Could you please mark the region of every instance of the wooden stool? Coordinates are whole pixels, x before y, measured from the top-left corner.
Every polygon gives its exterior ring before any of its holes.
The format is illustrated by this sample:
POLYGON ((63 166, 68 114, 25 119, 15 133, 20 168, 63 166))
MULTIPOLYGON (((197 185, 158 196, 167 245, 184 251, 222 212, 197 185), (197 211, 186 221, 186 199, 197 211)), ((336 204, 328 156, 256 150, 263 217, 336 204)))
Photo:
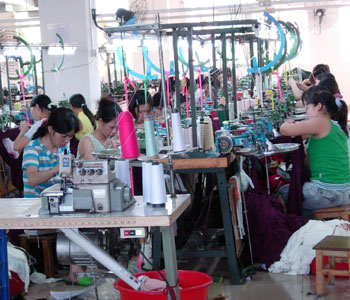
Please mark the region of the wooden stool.
POLYGON ((350 219, 350 204, 348 205, 340 206, 336 207, 321 209, 315 210, 313 211, 315 219, 319 220, 330 219, 334 219, 336 218, 345 220, 349 221, 350 219))
POLYGON ((325 274, 328 274, 328 282, 333 284, 334 280, 334 275, 341 275, 350 276, 350 237, 342 236, 328 236, 323 239, 317 244, 312 248, 316 250, 316 291, 318 296, 324 295, 324 290, 323 283, 325 274), (335 270, 335 257, 346 258, 349 266, 349 270, 335 270), (323 257, 328 256, 329 265, 323 266, 323 257))
POLYGON ((44 263, 44 268, 46 277, 49 278, 53 277, 54 273, 54 261, 52 248, 52 244, 55 240, 56 242, 57 233, 53 233, 53 234, 33 236, 28 236, 24 234, 19 235, 20 243, 20 247, 24 248, 29 254, 29 243, 35 243, 40 242, 42 246, 42 251, 44 263))

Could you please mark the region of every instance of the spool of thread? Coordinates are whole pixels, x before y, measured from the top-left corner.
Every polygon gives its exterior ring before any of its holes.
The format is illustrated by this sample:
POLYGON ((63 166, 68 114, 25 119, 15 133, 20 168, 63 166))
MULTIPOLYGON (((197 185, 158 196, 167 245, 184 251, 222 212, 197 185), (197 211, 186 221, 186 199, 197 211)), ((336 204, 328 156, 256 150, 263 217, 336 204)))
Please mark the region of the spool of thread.
POLYGON ((151 200, 150 200, 153 207, 161 207, 165 206, 167 199, 165 184, 164 177, 163 165, 156 162, 153 162, 150 168, 151 172, 150 177, 153 183, 151 191, 151 200))
POLYGON ((154 129, 153 125, 153 121, 151 117, 149 116, 145 116, 144 123, 145 136, 146 148, 146 156, 151 157, 157 157, 159 153, 155 137, 154 129))
POLYGON ((213 130, 212 119, 208 117, 207 119, 206 117, 206 121, 208 124, 207 133, 208 131, 208 150, 213 151, 215 151, 216 148, 215 143, 214 133, 213 130))
POLYGON ((198 120, 197 118, 197 144, 200 149, 203 149, 204 130, 204 120, 203 118, 199 118, 198 120))
POLYGON ((189 127, 185 127, 182 129, 183 131, 185 145, 187 148, 187 146, 192 148, 193 146, 192 128, 193 127, 188 126, 189 127))
POLYGON ((172 125, 173 139, 173 148, 174 152, 180 152, 185 150, 185 145, 183 133, 182 129, 180 116, 179 112, 175 111, 171 114, 172 125))
POLYGON ((151 178, 152 180, 151 173, 151 169, 152 163, 150 162, 142 162, 142 181, 143 199, 144 203, 149 204, 151 203, 151 178))
POLYGON ((119 129, 119 133, 121 146, 122 157, 128 159, 136 158, 139 157, 140 153, 138 145, 137 140, 134 123, 132 115, 128 110, 124 112, 120 113, 117 120, 119 129))
POLYGON ((129 186, 131 189, 131 182, 130 169, 130 165, 128 160, 116 160, 115 163, 115 177, 125 184, 129 186))
POLYGON ((234 108, 234 102, 230 101, 229 101, 228 105, 229 111, 229 120, 233 120, 235 119, 234 108))

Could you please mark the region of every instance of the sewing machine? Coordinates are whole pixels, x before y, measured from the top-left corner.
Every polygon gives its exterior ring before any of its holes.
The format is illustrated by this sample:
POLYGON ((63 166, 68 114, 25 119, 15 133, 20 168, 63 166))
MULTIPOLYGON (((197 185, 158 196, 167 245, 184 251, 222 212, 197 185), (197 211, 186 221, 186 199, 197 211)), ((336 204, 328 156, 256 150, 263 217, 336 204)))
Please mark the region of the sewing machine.
POLYGON ((44 190, 41 194, 41 204, 40 215, 71 213, 79 212, 100 213, 105 213, 123 211, 135 203, 130 187, 115 178, 115 174, 111 172, 107 160, 103 160, 85 161, 77 159, 73 160, 71 155, 61 154, 60 157, 59 174, 61 178, 61 183, 52 186, 44 190))

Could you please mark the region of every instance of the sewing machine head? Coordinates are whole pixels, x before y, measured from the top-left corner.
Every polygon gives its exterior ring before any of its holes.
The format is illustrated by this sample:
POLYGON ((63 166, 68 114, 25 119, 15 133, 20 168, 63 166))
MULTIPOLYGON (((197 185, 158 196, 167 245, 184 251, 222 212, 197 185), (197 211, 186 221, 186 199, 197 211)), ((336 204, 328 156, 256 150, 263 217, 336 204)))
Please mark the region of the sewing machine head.
POLYGON ((121 211, 125 210, 135 202, 130 187, 115 178, 115 174, 111 171, 107 160, 83 161, 84 160, 73 159, 71 155, 61 154, 60 159, 59 172, 61 179, 61 183, 44 190, 41 194, 42 206, 40 210, 40 214, 58 214, 63 213, 86 212, 105 213, 121 211))

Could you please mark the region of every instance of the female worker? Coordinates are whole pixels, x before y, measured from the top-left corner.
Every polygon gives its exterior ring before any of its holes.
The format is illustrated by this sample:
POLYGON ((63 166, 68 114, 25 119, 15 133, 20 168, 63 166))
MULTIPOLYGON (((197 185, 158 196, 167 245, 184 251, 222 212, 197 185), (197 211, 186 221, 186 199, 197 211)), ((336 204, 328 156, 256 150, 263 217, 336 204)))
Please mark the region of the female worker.
POLYGON ((95 121, 94 117, 92 113, 87 106, 86 103, 85 99, 82 94, 74 94, 69 98, 70 107, 72 110, 77 116, 80 122, 80 129, 75 135, 75 137, 79 142, 83 136, 94 131, 95 125, 95 121))
POLYGON ((79 121, 73 112, 69 109, 61 107, 53 111, 50 115, 46 123, 39 127, 32 140, 25 146, 24 150, 22 167, 23 171, 24 193, 24 197, 31 198, 39 197, 41 192, 45 189, 61 181, 58 175, 59 169, 59 153, 62 153, 66 148, 68 152, 68 145, 70 140, 79 129, 79 121))
POLYGON ((329 91, 318 86, 311 88, 302 95, 306 105, 307 121, 295 123, 292 119, 287 121, 280 127, 280 134, 287 136, 310 135, 307 152, 311 176, 310 182, 305 183, 303 187, 303 194, 304 200, 303 205, 304 215, 310 214, 312 210, 323 208, 333 207, 350 203, 350 179, 349 156, 347 141, 349 137, 347 127, 347 106, 345 102, 339 98, 335 98, 329 91))
POLYGON ((14 142, 14 150, 21 153, 25 146, 29 143, 33 136, 44 121, 46 121, 50 114, 50 112, 57 108, 56 106, 52 105, 51 100, 47 95, 41 94, 34 97, 30 103, 31 111, 32 116, 35 122, 30 128, 26 121, 21 121, 20 128, 20 132, 14 142))
POLYGON ((129 105, 129 110, 132 114, 134 116, 136 127, 137 125, 142 126, 144 122, 144 116, 147 115, 151 114, 152 112, 153 103, 151 95, 147 92, 147 100, 145 97, 145 92, 142 90, 138 90, 133 96, 130 100, 129 105))
POLYGON ((98 110, 96 114, 96 119, 98 123, 97 127, 93 133, 89 133, 82 138, 79 144, 78 149, 77 157, 81 158, 85 160, 93 160, 94 158, 92 154, 94 152, 98 152, 102 150, 107 149, 116 148, 116 144, 114 138, 116 136, 118 128, 117 123, 117 118, 121 110, 118 104, 112 101, 105 99, 101 99, 99 103, 98 110))

